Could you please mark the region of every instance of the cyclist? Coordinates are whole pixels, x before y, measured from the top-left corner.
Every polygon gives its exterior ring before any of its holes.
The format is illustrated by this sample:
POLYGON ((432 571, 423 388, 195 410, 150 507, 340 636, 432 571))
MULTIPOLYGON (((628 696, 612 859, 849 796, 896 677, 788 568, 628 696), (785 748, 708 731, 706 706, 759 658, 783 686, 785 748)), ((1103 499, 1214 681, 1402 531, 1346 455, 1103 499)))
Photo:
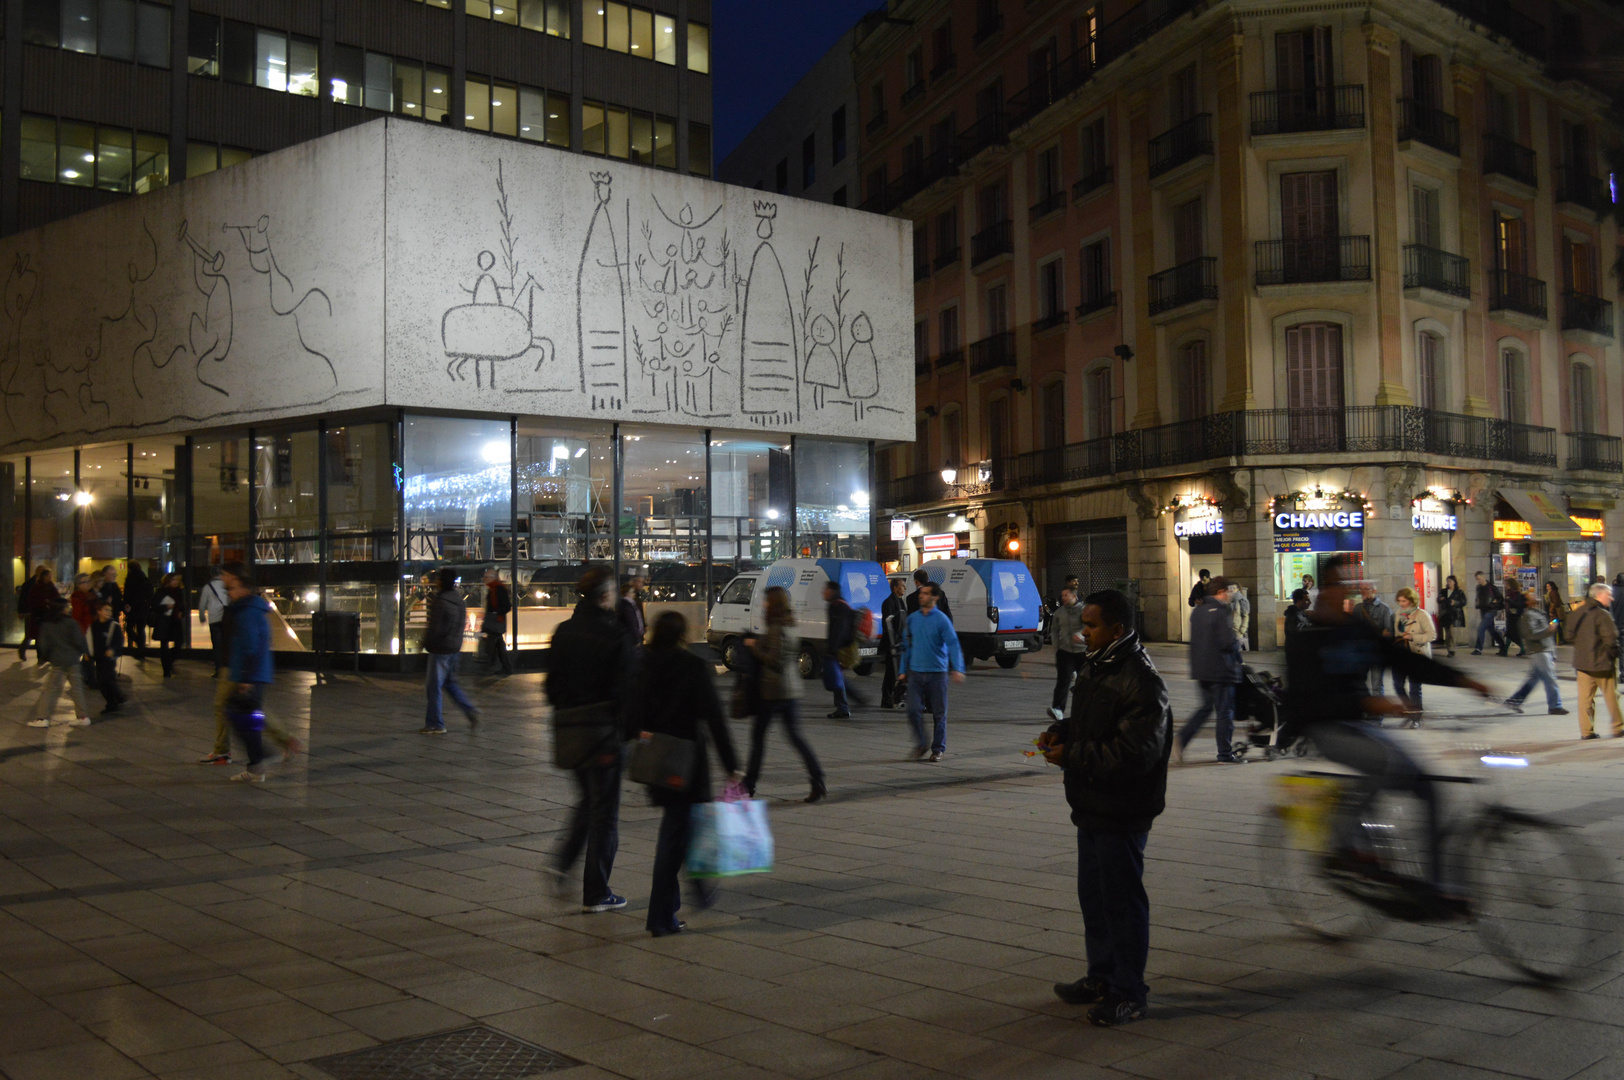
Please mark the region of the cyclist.
POLYGON ((1381 635, 1369 622, 1354 617, 1349 609, 1350 583, 1357 579, 1358 567, 1346 557, 1336 557, 1327 566, 1322 585, 1307 619, 1286 644, 1287 677, 1284 703, 1287 716, 1297 729, 1313 740, 1327 759, 1359 772, 1367 779, 1360 800, 1340 815, 1339 834, 1331 862, 1332 869, 1357 872, 1368 869, 1370 854, 1356 850, 1347 832, 1380 789, 1408 792, 1427 806, 1428 873, 1432 885, 1444 903, 1460 906, 1465 899, 1451 894, 1442 878, 1439 836, 1439 809, 1433 784, 1401 742, 1379 727, 1381 716, 1403 716, 1406 707, 1399 701, 1370 694, 1369 672, 1374 668, 1389 667, 1398 675, 1424 683, 1469 688, 1488 698, 1489 688, 1450 667, 1381 635))

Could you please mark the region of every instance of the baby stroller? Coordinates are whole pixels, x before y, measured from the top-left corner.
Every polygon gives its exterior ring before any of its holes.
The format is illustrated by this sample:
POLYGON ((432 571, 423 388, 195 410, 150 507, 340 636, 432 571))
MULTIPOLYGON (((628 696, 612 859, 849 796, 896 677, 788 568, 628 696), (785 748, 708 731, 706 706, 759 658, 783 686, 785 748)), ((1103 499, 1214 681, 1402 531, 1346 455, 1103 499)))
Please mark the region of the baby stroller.
POLYGON ((1254 747, 1261 748, 1263 759, 1269 761, 1293 752, 1299 757, 1306 756, 1310 745, 1284 722, 1282 705, 1283 683, 1274 674, 1243 665, 1241 682, 1237 688, 1235 703, 1236 737, 1233 744, 1233 754, 1239 759, 1244 759, 1254 747))

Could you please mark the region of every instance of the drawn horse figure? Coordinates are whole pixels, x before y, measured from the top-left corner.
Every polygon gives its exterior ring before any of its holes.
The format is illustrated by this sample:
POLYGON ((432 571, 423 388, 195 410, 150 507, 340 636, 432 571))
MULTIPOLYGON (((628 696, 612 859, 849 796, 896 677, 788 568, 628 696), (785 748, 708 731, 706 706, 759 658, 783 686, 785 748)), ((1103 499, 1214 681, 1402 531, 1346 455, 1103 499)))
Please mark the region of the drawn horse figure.
POLYGON ((542 353, 537 365, 538 369, 552 357, 553 345, 549 338, 535 336, 533 330, 535 285, 528 281, 524 290, 527 302, 525 310, 502 302, 500 288, 491 273, 495 260, 491 252, 482 250, 477 261, 481 272, 472 289, 472 302, 446 310, 442 320, 442 338, 444 349, 449 358, 446 370, 449 377, 457 381, 465 381, 465 367, 471 359, 475 364, 476 387, 484 388, 480 364, 489 363, 491 389, 496 388, 496 363, 519 358, 534 349, 542 353))

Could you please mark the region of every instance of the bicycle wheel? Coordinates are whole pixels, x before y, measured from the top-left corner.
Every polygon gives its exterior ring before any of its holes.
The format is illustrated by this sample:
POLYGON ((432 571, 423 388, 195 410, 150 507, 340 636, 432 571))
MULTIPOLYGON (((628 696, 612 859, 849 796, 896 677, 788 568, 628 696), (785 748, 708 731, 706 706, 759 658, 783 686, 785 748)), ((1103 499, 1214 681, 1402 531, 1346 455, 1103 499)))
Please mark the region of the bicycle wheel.
POLYGON ((1324 875, 1325 852, 1320 844, 1306 842, 1301 829, 1292 823, 1281 807, 1272 808, 1262 827, 1260 855, 1263 885, 1271 904, 1288 923, 1324 941, 1345 941, 1370 933, 1376 922, 1376 913, 1359 900, 1340 889, 1324 875))
POLYGON ((1506 808, 1488 806, 1476 820, 1468 872, 1477 932, 1489 950, 1535 983, 1557 983, 1573 979, 1584 966, 1593 942, 1602 934, 1600 913, 1591 896, 1600 881, 1600 864, 1575 830, 1506 808))

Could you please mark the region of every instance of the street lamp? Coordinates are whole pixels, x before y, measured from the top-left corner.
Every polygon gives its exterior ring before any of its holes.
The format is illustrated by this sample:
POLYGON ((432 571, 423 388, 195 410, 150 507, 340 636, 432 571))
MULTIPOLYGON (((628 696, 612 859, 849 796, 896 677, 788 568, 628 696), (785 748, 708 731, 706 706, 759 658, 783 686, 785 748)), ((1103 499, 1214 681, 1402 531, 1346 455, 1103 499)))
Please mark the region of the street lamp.
POLYGON ((943 480, 944 484, 950 487, 955 484, 957 477, 957 470, 950 462, 942 469, 940 474, 943 480))

